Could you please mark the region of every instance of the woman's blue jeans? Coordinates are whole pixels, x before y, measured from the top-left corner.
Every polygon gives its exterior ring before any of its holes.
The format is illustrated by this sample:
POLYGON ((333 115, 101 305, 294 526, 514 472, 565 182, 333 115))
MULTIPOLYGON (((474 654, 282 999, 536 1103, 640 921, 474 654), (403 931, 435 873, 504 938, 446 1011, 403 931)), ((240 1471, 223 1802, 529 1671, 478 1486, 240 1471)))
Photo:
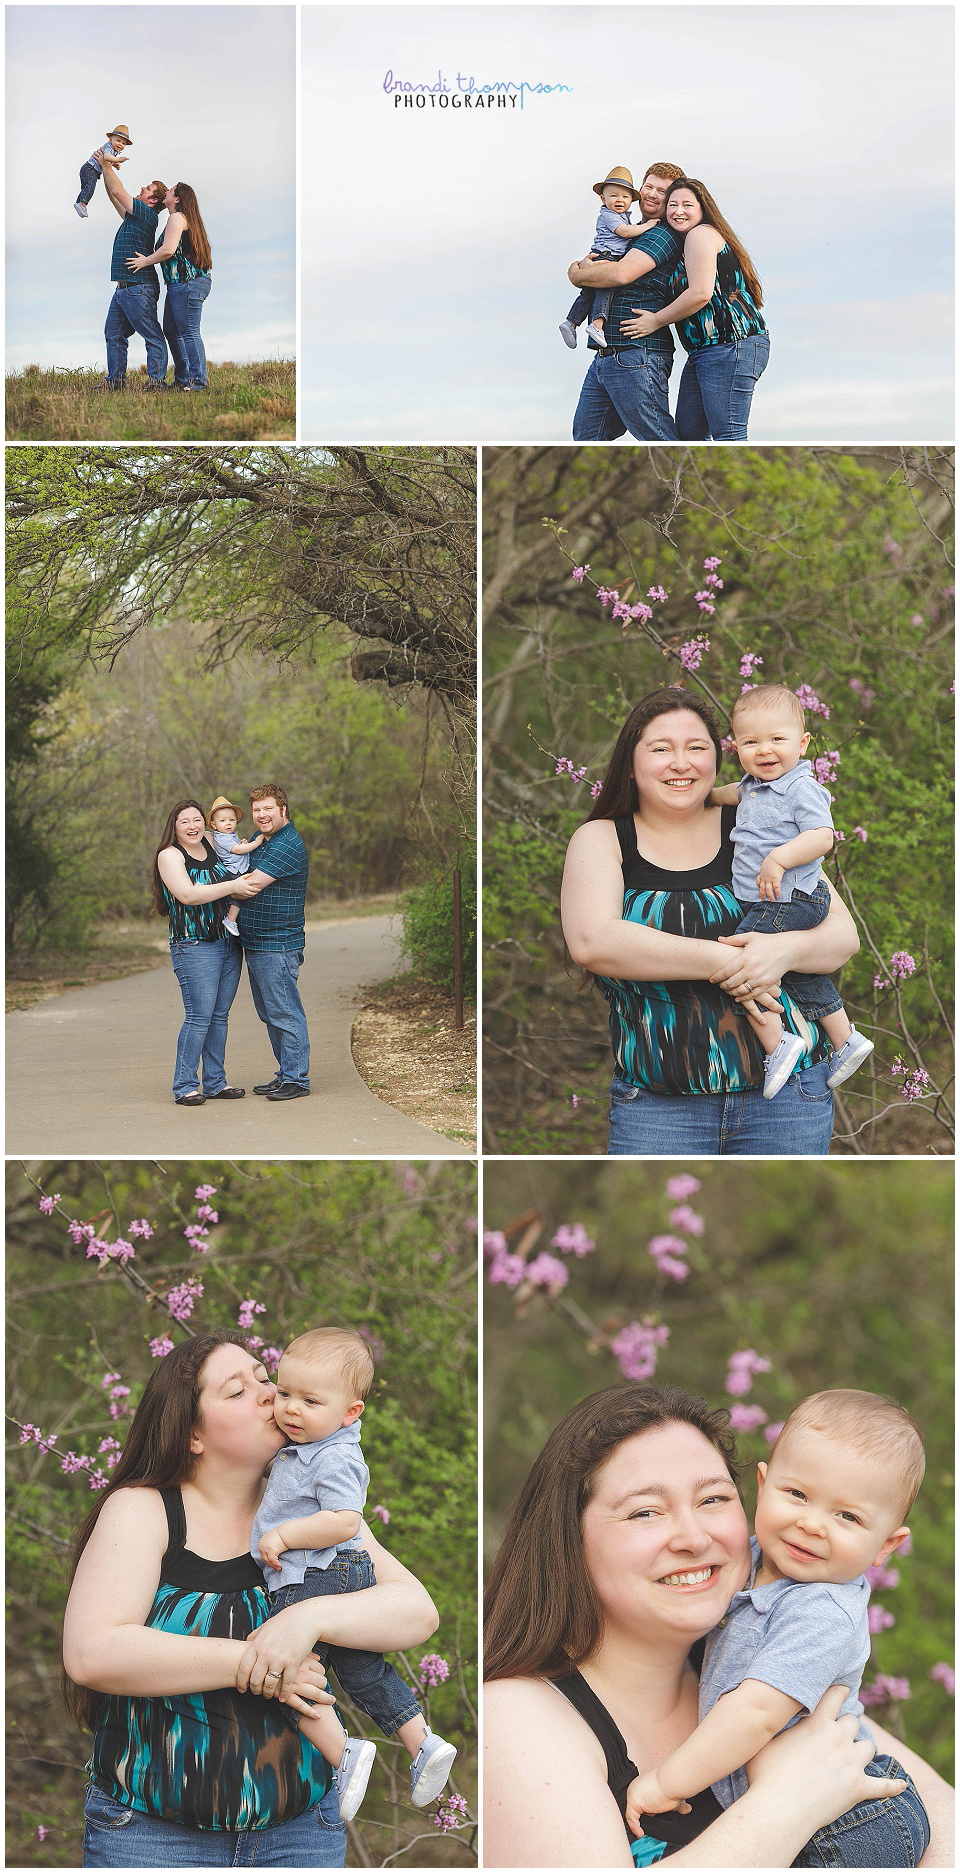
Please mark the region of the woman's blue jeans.
POLYGON ((681 378, 675 420, 680 440, 747 440, 747 426, 755 387, 768 362, 770 347, 769 335, 761 333, 724 345, 709 345, 689 356, 681 378))
POLYGON ((296 1867, 303 1868, 341 1868, 345 1866, 346 1830, 340 1819, 336 1789, 332 1787, 322 1801, 304 1814, 267 1829, 232 1832, 196 1829, 147 1815, 118 1803, 91 1784, 86 1791, 83 1867, 114 1868, 296 1867))
POLYGON ((914 1784, 898 1761, 887 1755, 878 1755, 866 1767, 866 1775, 906 1779, 908 1787, 898 1795, 863 1801, 819 1831, 792 1864, 797 1867, 853 1867, 886 1868, 917 1867, 930 1839, 929 1821, 914 1784))
POLYGON ((242 953, 239 943, 229 935, 215 942, 171 941, 171 961, 182 993, 185 1017, 178 1036, 173 1088, 175 1099, 200 1090, 199 1071, 202 1062, 203 1080, 202 1091, 210 1098, 226 1086, 225 1059, 228 1017, 238 987, 242 964, 242 953))
POLYGON ((774 1100, 764 1100, 760 1088, 733 1093, 668 1095, 651 1093, 614 1077, 612 1082, 608 1155, 630 1156, 812 1156, 828 1154, 833 1126, 833 1095, 826 1085, 829 1063, 826 1059, 795 1074, 774 1100))
POLYGON ((176 385, 194 384, 200 387, 207 387, 206 357, 201 335, 201 316, 204 303, 210 292, 212 283, 209 276, 200 276, 195 279, 167 284, 162 326, 174 363, 174 381, 176 385))

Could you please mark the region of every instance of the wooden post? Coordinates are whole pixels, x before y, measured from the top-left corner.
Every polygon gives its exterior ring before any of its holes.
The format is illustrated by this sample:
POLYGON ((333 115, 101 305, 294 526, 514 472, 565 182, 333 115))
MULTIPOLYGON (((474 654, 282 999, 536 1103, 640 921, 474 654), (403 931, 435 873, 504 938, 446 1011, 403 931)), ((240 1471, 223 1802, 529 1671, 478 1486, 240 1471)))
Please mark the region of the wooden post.
POLYGON ((458 850, 457 858, 458 862, 453 871, 453 929, 454 951, 454 990, 455 1010, 454 1031, 464 1031, 463 965, 461 875, 458 850))

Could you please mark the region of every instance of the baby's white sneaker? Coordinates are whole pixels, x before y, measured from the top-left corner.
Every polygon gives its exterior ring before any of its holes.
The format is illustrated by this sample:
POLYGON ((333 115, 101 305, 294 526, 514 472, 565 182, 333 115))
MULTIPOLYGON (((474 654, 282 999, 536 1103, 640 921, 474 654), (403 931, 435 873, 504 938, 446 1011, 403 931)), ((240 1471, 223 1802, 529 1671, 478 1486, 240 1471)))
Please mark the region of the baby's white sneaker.
POLYGON ((232 935, 239 938, 239 930, 237 922, 233 918, 225 917, 223 921, 223 928, 232 935))
POLYGON ((372 1741, 346 1737, 340 1763, 334 1772, 334 1782, 337 1790, 340 1819, 345 1822, 354 1817, 364 1797, 376 1754, 376 1747, 372 1741))
POLYGON ((577 342, 577 329, 569 319, 564 319, 559 326, 559 330, 565 344, 570 348, 576 348, 577 342))
POLYGON ((831 1068, 827 1078, 827 1087, 833 1089, 841 1084, 854 1073, 874 1049, 874 1043, 860 1034, 853 1028, 846 1042, 832 1053, 831 1068))
POLYGON ((765 1057, 765 1073, 763 1089, 763 1097, 768 1100, 773 1099, 788 1081, 805 1050, 806 1042, 799 1036, 785 1032, 771 1055, 765 1057))

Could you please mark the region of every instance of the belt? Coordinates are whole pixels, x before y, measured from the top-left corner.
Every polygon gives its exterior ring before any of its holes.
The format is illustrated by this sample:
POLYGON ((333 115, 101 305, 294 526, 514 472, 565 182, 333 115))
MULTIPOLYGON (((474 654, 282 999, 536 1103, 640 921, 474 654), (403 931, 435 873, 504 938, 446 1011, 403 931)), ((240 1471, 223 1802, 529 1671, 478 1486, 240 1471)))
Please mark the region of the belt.
POLYGON ((113 281, 112 283, 116 290, 124 290, 131 289, 138 286, 148 284, 146 281, 132 280, 126 281, 113 281))

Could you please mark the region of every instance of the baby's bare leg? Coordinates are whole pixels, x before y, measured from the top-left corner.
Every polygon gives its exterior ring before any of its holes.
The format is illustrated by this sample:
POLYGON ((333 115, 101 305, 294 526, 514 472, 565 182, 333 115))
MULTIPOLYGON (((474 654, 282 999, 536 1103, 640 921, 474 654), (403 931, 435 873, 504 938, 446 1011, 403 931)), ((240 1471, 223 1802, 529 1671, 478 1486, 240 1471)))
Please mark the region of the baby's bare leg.
POLYGON ((395 1734, 405 1747, 412 1758, 418 1753, 426 1735, 426 1724, 422 1715, 407 1721, 399 1727, 395 1734))
POLYGON ((332 1705, 317 1708, 317 1714, 307 1717, 301 1713, 299 1730, 318 1750, 332 1768, 338 1767, 342 1756, 346 1734, 332 1705))
POLYGON ((764 1048, 765 1054, 770 1055, 774 1050, 782 1037, 783 1031, 781 1018, 776 1012, 760 1008, 754 1001, 742 1001, 738 1004, 746 1015, 751 1026, 764 1048))
POLYGON ((852 1031, 852 1025, 844 1010, 840 1009, 827 1016, 819 1017, 819 1024, 823 1029, 835 1049, 842 1047, 849 1038, 852 1031))

